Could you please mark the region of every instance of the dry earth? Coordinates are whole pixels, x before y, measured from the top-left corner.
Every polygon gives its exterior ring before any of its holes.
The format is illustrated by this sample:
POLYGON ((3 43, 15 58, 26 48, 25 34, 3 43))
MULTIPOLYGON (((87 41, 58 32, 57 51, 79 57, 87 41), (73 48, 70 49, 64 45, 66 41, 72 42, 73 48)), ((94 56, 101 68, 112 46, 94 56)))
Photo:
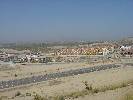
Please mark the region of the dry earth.
MULTIPOLYGON (((17 97, 13 98, 16 100, 32 100, 33 98, 34 97, 25 96, 26 93, 31 93, 35 92, 41 95, 46 97, 47 96, 54 96, 64 94, 68 94, 76 91, 80 91, 86 88, 83 82, 86 81, 94 87, 100 87, 117 84, 124 82, 130 81, 133 80, 133 66, 124 66, 120 68, 111 69, 103 71, 88 73, 80 75, 73 76, 61 78, 54 80, 49 81, 36 84, 28 86, 25 86, 21 88, 18 88, 7 91, 0 92, 0 95, 3 96, 8 96, 11 100, 11 97, 14 97, 18 90, 19 91, 24 95, 17 97)), ((106 95, 111 99, 106 99, 107 100, 117 100, 115 96, 115 94, 120 96, 122 91, 126 91, 126 89, 123 90, 119 89, 118 93, 117 90, 113 91, 111 91, 104 93, 99 93, 95 95, 90 96, 86 96, 83 98, 79 98, 76 100, 105 100, 102 98, 106 96, 106 95), (91 99, 86 99, 89 98, 91 99), (102 99, 97 99, 100 98, 102 99), (110 98, 115 98, 113 99, 110 98)), ((129 88, 132 90, 133 88, 129 88)), ((128 88, 127 86, 126 88, 128 88)))
MULTIPOLYGON (((35 75, 46 74, 56 72, 63 71, 67 70, 80 68, 93 66, 101 64, 102 64, 104 63, 99 62, 99 63, 92 64, 84 63, 72 63, 56 64, 46 64, 48 65, 44 64, 24 64, 26 65, 19 64, 15 64, 11 66, 7 65, 4 66, 7 67, 7 70, 4 70, 0 67, 1 71, 0 69, 0 80, 4 80, 15 79, 26 77, 35 75), (16 73, 17 77, 15 75, 16 73)), ((116 63, 114 62, 109 61, 105 63, 103 64, 109 63, 116 63)))
POLYGON ((127 87, 121 88, 114 90, 112 90, 108 91, 95 94, 91 95, 87 95, 83 97, 80 97, 73 100, 125 100, 125 99, 127 95, 128 94, 132 93, 133 96, 133 86, 129 86, 127 87))

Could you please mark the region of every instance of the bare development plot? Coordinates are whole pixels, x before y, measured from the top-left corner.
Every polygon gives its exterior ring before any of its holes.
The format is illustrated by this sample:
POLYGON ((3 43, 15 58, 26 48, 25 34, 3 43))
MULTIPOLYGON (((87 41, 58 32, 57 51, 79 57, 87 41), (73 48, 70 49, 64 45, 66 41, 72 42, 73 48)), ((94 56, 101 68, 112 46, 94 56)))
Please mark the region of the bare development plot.
MULTIPOLYGON (((102 62, 90 64, 84 62, 82 63, 71 63, 55 64, 46 64, 48 65, 44 64, 24 64, 26 65, 20 64, 16 64, 12 66, 8 65, 4 65, 8 68, 5 70, 2 68, 1 67, 0 76, 0 80, 3 80, 16 79, 22 78, 30 76, 37 75, 47 74, 55 72, 60 72, 69 70, 73 69, 82 68, 92 67, 96 65, 100 65, 103 64, 102 62)), ((105 64, 108 64, 115 63, 117 62, 113 62, 109 61, 104 63, 105 64)))
MULTIPOLYGON (((62 77, 46 81, 34 84, 22 86, 15 88, 10 89, 0 92, 1 98, 9 99, 10 100, 35 100, 35 98, 43 98, 38 100, 63 100, 67 99, 69 100, 73 99, 78 100, 99 100, 99 98, 100 96, 101 98, 100 100, 106 100, 108 97, 109 99, 108 100, 111 100, 111 98, 114 98, 114 100, 121 100, 121 98, 125 98, 124 96, 128 94, 129 91, 131 91, 132 91, 133 87, 132 88, 133 76, 133 68, 132 64, 121 64, 121 67, 103 70, 91 72, 92 73, 85 73, 72 76, 64 77, 62 77), (85 83, 86 81, 88 85, 87 86, 91 88, 94 91, 86 90, 86 86, 85 83), (128 89, 130 90, 128 91, 125 90, 128 89), (107 96, 107 98, 103 98, 106 96, 107 96)), ((72 68, 76 69, 79 67, 75 67, 80 63, 73 65, 72 63, 73 67, 72 68)), ((67 66, 70 68, 69 65, 65 64, 67 66)), ((35 67, 33 66, 29 66, 33 68, 35 67)), ((63 66, 64 70, 61 71, 63 71, 66 69, 63 66)), ((61 64, 60 66, 65 65, 63 64, 61 64)), ((55 68, 55 73, 56 71, 56 66, 55 68)), ((79 68, 81 68, 80 65, 79 68)), ((35 74, 38 75, 40 74, 35 74)))

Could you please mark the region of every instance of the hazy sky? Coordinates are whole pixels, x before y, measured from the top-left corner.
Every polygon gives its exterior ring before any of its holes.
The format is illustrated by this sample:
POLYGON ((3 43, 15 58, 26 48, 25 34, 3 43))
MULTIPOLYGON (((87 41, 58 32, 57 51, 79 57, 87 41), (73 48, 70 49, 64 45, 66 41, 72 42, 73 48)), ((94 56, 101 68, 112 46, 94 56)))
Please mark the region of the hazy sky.
POLYGON ((127 36, 133 36, 133 0, 0 0, 0 42, 6 42, 27 41, 58 41, 67 40, 65 41, 72 40, 86 40, 115 39, 127 36))

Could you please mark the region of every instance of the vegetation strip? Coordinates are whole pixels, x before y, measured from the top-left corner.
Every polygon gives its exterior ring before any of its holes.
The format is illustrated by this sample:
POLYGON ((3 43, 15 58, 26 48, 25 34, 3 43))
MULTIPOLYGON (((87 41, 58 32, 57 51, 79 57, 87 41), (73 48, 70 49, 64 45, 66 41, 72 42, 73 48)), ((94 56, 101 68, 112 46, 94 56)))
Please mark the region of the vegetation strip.
POLYGON ((96 88, 92 87, 92 85, 87 83, 87 81, 83 82, 85 86, 85 89, 81 91, 73 92, 69 94, 63 95, 59 95, 52 97, 46 97, 48 98, 44 97, 43 97, 35 93, 34 98, 34 100, 61 100, 72 99, 80 97, 84 97, 86 95, 93 94, 101 92, 105 92, 109 90, 117 90, 115 89, 126 87, 130 85, 133 85, 133 80, 130 81, 121 83, 122 84, 114 85, 104 86, 100 88, 96 88))

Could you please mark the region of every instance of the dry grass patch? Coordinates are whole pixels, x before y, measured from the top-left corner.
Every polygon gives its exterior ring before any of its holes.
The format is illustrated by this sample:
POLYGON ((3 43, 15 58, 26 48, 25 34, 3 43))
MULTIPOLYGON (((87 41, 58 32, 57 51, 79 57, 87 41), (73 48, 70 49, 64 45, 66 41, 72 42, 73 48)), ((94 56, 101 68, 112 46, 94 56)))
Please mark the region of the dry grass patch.
MULTIPOLYGON (((119 88, 122 88, 128 86, 130 85, 128 84, 133 85, 133 79, 132 81, 126 82, 120 83, 122 84, 114 85, 104 86, 100 88, 98 88, 92 87, 92 85, 87 83, 87 81, 83 82, 85 86, 85 90, 75 92, 65 95, 64 96, 64 97, 69 98, 74 98, 72 99, 76 98, 87 95, 92 94, 99 93, 100 92, 104 92, 110 90, 115 90, 119 88)), ((127 98, 131 98, 130 96, 127 98)), ((133 100, 133 99, 130 99, 132 100, 133 100)))
MULTIPOLYGON (((68 99, 72 99, 80 97, 85 97, 83 96, 93 94, 101 92, 105 92, 109 90, 116 90, 116 89, 125 87, 129 85, 129 84, 132 85, 133 85, 133 81, 126 82, 120 83, 122 84, 114 85, 104 86, 100 88, 93 87, 92 84, 88 84, 88 82, 86 81, 82 83, 85 85, 85 89, 81 91, 79 91, 73 92, 69 94, 59 95, 53 97, 45 98, 38 95, 35 95, 34 100, 64 100, 70 98, 68 99)), ((132 97, 133 96, 128 95, 126 100, 133 100, 132 97)))
POLYGON ((52 100, 65 100, 65 97, 62 95, 54 97, 53 96, 52 100))
POLYGON ((2 96, 1 95, 0 100, 7 100, 9 98, 6 96, 2 96))
POLYGON ((49 86, 58 85, 62 83, 62 81, 55 80, 51 80, 50 82, 49 80, 49 86))
POLYGON ((34 100, 48 100, 48 99, 37 94, 34 95, 34 100))
POLYGON ((133 93, 131 94, 126 94, 124 98, 124 100, 133 100, 133 93))

